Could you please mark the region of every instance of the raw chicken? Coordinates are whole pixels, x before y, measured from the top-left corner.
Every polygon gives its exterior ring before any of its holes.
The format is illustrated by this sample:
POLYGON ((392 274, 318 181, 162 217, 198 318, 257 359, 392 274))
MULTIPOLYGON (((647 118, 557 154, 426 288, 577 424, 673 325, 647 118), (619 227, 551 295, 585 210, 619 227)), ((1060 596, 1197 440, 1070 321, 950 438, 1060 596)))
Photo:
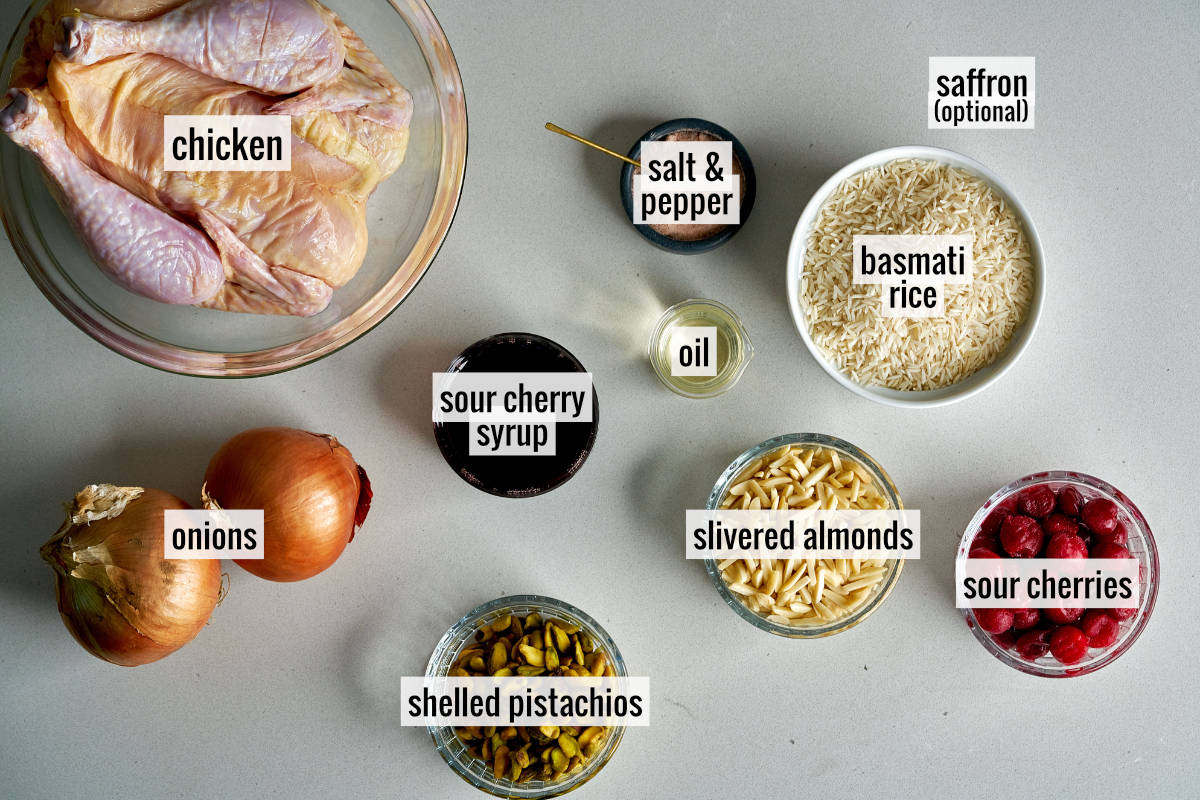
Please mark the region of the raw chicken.
POLYGON ((11 102, 0 113, 0 128, 17 143, 34 153, 59 188, 62 200, 92 256, 102 270, 131 291, 164 303, 193 304, 211 300, 224 284, 225 274, 220 257, 211 242, 189 225, 179 221, 104 178, 82 163, 67 145, 62 124, 52 98, 45 94, 13 89, 11 102))
POLYGON ((351 28, 334 14, 334 20, 341 35, 346 49, 346 64, 338 78, 331 85, 315 87, 290 99, 277 102, 267 109, 267 113, 296 115, 305 114, 307 120, 318 110, 330 111, 355 140, 362 143, 377 163, 382 179, 392 174, 399 166, 407 149, 409 125, 413 110, 412 96, 390 73, 351 28))
POLYGON ((194 0, 185 4, 168 0, 54 0, 31 29, 22 63, 14 72, 23 81, 35 80, 40 72, 48 83, 44 104, 60 106, 69 147, 87 167, 166 213, 193 223, 207 234, 220 257, 226 282, 211 296, 194 302, 225 310, 310 315, 325 308, 335 288, 350 280, 361 264, 366 248, 365 202, 370 192, 402 163, 413 108, 411 98, 347 25, 313 0, 194 0), (164 115, 289 113, 292 117, 291 172, 165 172, 162 167, 164 115), (75 63, 59 55, 38 66, 36 59, 44 55, 47 24, 62 29, 64 55, 95 64, 75 63), (73 11, 121 18, 124 22, 78 17, 73 11), (264 48, 265 39, 289 44, 264 48), (154 51, 109 56, 127 50, 154 51), (278 93, 300 92, 281 99, 278 93))
POLYGON ((60 20, 70 14, 88 14, 111 19, 134 21, 149 19, 181 5, 187 0, 50 0, 39 14, 31 22, 24 44, 22 54, 14 66, 11 82, 13 88, 33 88, 45 83, 47 67, 56 49, 56 41, 61 38, 60 20))
POLYGON ((153 53, 166 56, 206 74, 272 94, 288 94, 329 82, 338 77, 345 61, 345 47, 329 11, 307 0, 193 0, 174 10, 145 21, 125 21, 75 15, 63 17, 61 53, 66 60, 85 65, 128 53, 153 53))
POLYGON ((230 280, 222 288, 222 293, 202 304, 208 307, 229 311, 259 312, 266 298, 273 298, 287 313, 299 316, 308 316, 321 312, 328 304, 332 295, 332 287, 320 280, 282 266, 271 266, 235 236, 228 226, 210 211, 202 208, 197 212, 202 225, 216 243, 227 266, 230 280))
POLYGON ((321 109, 337 112, 344 111, 356 111, 357 115, 381 125, 397 129, 406 129, 411 118, 412 108, 411 96, 390 74, 385 67, 354 32, 335 16, 334 21, 344 44, 345 68, 339 70, 335 80, 326 86, 317 85, 294 98, 277 102, 270 109, 271 113, 282 113, 298 115, 321 109))
MULTIPOLYGON (((212 237, 214 224, 221 224, 276 272, 315 278, 332 288, 345 284, 360 267, 366 248, 365 200, 379 178, 371 156, 345 132, 320 145, 338 154, 332 155, 293 134, 291 171, 228 172, 163 172, 163 115, 262 114, 271 98, 205 75, 163 57, 128 55, 87 67, 56 60, 51 64, 49 86, 70 121, 72 146, 92 168, 166 210, 200 222, 212 237), (208 225, 199 212, 209 210, 208 225)), ((299 314, 301 306, 317 312, 306 296, 290 292, 262 294, 262 281, 242 279, 240 258, 225 258, 229 283, 212 305, 250 311, 258 301, 264 311, 299 314)), ((226 237, 213 236, 219 250, 227 257, 226 237)), ((305 284, 288 280, 275 288, 296 287, 303 291, 305 284)))

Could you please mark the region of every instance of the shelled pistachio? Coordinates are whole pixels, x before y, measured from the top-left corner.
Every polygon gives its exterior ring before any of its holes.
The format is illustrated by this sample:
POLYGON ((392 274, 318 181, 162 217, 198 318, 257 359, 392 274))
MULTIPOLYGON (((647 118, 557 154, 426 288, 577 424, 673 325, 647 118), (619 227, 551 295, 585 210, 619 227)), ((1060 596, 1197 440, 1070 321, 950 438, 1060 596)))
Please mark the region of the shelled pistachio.
MULTIPOLYGON (((578 625, 565 620, 544 618, 537 611, 524 615, 505 615, 482 626, 474 635, 474 642, 466 645, 457 655, 448 674, 461 677, 498 676, 616 676, 612 661, 578 625)), ((534 780, 553 782, 580 771, 586 762, 600 752, 609 733, 608 727, 599 726, 586 727, 546 725, 533 727, 464 726, 456 728, 456 734, 471 755, 488 763, 496 779, 506 779, 519 783, 534 780)))

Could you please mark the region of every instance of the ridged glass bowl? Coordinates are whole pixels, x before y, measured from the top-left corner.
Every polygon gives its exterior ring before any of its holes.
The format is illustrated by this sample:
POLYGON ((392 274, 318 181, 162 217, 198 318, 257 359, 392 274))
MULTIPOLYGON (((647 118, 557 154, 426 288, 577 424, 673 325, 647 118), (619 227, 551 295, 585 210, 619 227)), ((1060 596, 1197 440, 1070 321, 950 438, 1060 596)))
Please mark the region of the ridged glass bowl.
POLYGON ((1073 486, 1081 493, 1085 501, 1099 497, 1110 499, 1118 506, 1118 518, 1126 526, 1128 540, 1125 546, 1140 565, 1141 579, 1138 611, 1134 616, 1121 622, 1117 640, 1106 649, 1091 649, 1081 661, 1065 666, 1048 653, 1034 662, 1022 658, 979 627, 972 608, 961 609, 968 628, 984 648, 1004 664, 1027 674, 1056 678, 1074 677, 1091 673, 1113 662, 1130 648, 1144 629, 1155 607, 1159 581, 1159 562, 1157 548, 1150 528, 1144 516, 1128 497, 1108 483, 1086 474, 1070 471, 1048 471, 1025 476, 997 490, 983 505, 968 524, 958 547, 957 559, 966 559, 984 522, 996 508, 1007 505, 1022 491, 1033 485, 1046 485, 1056 492, 1068 486, 1073 486))
MULTIPOLYGON (((847 616, 821 624, 794 626, 778 624, 751 610, 740 596, 730 590, 722 577, 717 559, 705 559, 705 568, 725 603, 740 617, 763 631, 788 638, 813 639, 837 634, 856 626, 879 608, 895 587, 904 564, 902 558, 887 561, 887 571, 869 599, 859 608, 847 616)), ((903 503, 889 475, 873 458, 854 445, 837 437, 814 433, 794 433, 773 437, 743 452, 721 474, 707 500, 706 509, 716 510, 730 487, 748 465, 763 456, 789 445, 797 445, 835 450, 842 456, 861 465, 869 471, 891 509, 903 509, 903 503)))
MULTIPOLYGON (((434 258, 452 222, 464 177, 467 137, 465 98, 456 62, 438 22, 423 0, 322 0, 367 42, 413 97, 414 107, 407 152, 401 168, 374 191, 367 204, 368 247, 363 266, 348 284, 336 290, 328 309, 310 318, 242 314, 162 304, 128 292, 101 274, 52 197, 35 158, 0 135, 0 214, 13 247, 40 290, 61 313, 100 343, 131 359, 167 371, 201 376, 240 377, 269 374, 301 366, 338 350, 367 332, 393 312, 419 281, 434 258)), ((0 68, 6 87, 31 19, 41 11, 46 0, 37 0, 21 18, 6 48, 0 68)), ((39 304, 28 309, 30 316, 47 311, 39 304)))
MULTIPOLYGON (((473 643, 475 634, 483 625, 509 614, 525 615, 536 612, 548 619, 563 620, 578 625, 610 657, 617 679, 628 677, 627 667, 615 643, 598 622, 574 606, 549 597, 537 595, 517 595, 500 598, 484 604, 467 613, 446 632, 434 650, 426 669, 426 677, 433 678, 447 676, 456 657, 468 643, 473 643)), ((554 782, 535 780, 519 783, 506 779, 497 779, 484 761, 473 756, 455 734, 452 726, 428 726, 429 731, 439 753, 454 772, 474 787, 498 797, 539 799, 558 796, 574 790, 595 777, 615 753, 624 735, 624 726, 612 726, 601 750, 583 766, 579 772, 554 782)))

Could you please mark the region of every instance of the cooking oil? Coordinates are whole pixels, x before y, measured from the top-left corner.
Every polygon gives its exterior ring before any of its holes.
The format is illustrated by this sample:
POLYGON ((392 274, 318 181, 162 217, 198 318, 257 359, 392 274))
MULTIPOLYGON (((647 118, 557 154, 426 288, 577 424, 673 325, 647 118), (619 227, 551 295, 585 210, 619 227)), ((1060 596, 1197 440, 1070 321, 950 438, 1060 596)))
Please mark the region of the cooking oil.
POLYGON ((712 300, 688 299, 676 304, 664 312, 655 326, 649 344, 650 361, 657 376, 672 391, 689 398, 705 398, 720 395, 737 383, 753 355, 753 348, 745 330, 735 313, 723 304, 712 300))

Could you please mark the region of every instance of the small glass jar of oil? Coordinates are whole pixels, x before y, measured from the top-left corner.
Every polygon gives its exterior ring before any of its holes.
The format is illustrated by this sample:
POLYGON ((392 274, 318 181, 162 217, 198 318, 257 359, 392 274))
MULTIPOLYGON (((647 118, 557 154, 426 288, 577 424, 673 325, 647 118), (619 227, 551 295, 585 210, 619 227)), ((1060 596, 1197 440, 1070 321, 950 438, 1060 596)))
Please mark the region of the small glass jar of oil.
POLYGON ((714 397, 727 391, 737 383, 753 356, 753 348, 746 331, 735 312, 719 302, 701 299, 688 299, 673 305, 662 314, 652 332, 649 345, 649 358, 654 371, 663 384, 676 393, 689 398, 703 398, 714 397), (698 361, 707 365, 708 369, 700 370, 689 368, 698 361), (689 329, 716 329, 711 332, 689 329), (710 374, 687 374, 702 371, 710 374))

